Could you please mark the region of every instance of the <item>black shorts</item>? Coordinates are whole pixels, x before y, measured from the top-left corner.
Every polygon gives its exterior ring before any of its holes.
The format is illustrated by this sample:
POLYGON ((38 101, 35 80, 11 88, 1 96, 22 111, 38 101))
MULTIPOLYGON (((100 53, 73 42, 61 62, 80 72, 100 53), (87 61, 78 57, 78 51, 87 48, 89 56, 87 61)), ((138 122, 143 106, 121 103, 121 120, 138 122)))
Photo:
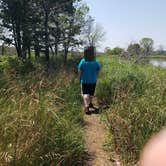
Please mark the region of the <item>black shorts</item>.
POLYGON ((83 82, 82 87, 82 94, 87 94, 91 96, 93 96, 95 91, 96 83, 92 84, 84 84, 83 82))

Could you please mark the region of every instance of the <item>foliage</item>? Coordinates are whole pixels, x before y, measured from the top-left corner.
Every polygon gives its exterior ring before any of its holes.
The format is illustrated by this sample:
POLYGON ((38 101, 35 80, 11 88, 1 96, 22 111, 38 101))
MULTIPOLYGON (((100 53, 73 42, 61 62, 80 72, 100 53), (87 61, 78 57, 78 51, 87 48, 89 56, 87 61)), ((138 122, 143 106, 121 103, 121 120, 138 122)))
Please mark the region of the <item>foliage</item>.
POLYGON ((84 39, 84 44, 86 45, 95 46, 99 46, 100 42, 104 40, 105 34, 105 33, 102 26, 100 24, 94 23, 94 19, 90 16, 86 19, 86 23, 84 29, 84 35, 83 33, 84 38, 83 41, 84 39))
POLYGON ((153 43, 154 43, 153 39, 149 38, 144 38, 142 39, 141 39, 140 43, 142 50, 143 55, 146 56, 150 55, 152 53, 153 49, 153 43))
POLYGON ((104 53, 107 55, 111 55, 111 48, 110 47, 106 47, 104 50, 104 53))
POLYGON ((16 48, 19 57, 20 57, 24 58, 26 50, 29 45, 28 45, 30 38, 30 33, 29 26, 28 22, 30 22, 30 1, 24 0, 23 1, 15 0, 13 1, 1 0, 0 3, 1 14, 0 17, 2 21, 2 25, 4 29, 3 38, 4 42, 8 44, 14 44, 16 48), (8 34, 10 35, 5 35, 8 34))
POLYGON ((27 54, 31 57, 31 51, 34 50, 36 57, 39 57, 41 52, 44 52, 47 62, 50 58, 50 50, 54 54, 58 54, 58 48, 64 49, 64 59, 67 60, 68 49, 75 46, 76 44, 79 45, 78 38, 80 35, 85 24, 85 18, 88 12, 88 7, 79 0, 29 0, 15 0, 11 1, 5 0, 0 0, 0 15, 1 25, 3 28, 2 32, 0 29, 0 37, 5 43, 10 45, 12 44, 16 47, 18 57, 26 60, 27 54))
POLYGON ((0 67, 2 74, 0 80, 0 106, 1 104, 0 113, 0 163, 6 165, 77 165, 81 162, 84 150, 84 144, 81 127, 82 119, 82 114, 80 110, 80 99, 78 91, 79 87, 78 83, 74 81, 75 75, 72 74, 71 70, 67 70, 63 67, 52 71, 52 73, 46 73, 42 64, 32 62, 28 62, 27 66, 28 68, 23 68, 23 72, 21 72, 23 62, 13 57, 8 59, 6 56, 0 58, 0 67))
POLYGON ((86 16, 89 10, 89 8, 84 4, 80 3, 76 3, 76 9, 72 11, 71 11, 69 15, 62 15, 59 17, 60 21, 59 26, 61 30, 61 36, 60 40, 64 49, 64 59, 65 63, 67 61, 67 57, 68 51, 70 47, 73 48, 82 44, 81 39, 80 41, 80 36, 82 32, 83 27, 85 26, 86 20, 86 16))
POLYGON ((141 52, 141 48, 139 44, 137 43, 133 43, 135 44, 130 44, 127 49, 127 51, 129 55, 129 56, 134 57, 138 57, 139 56, 141 52))
POLYGON ((123 49, 119 47, 114 47, 116 48, 110 49, 109 47, 105 49, 105 53, 108 55, 121 55, 121 54, 123 51, 123 49))
POLYGON ((166 117, 165 108, 166 106, 165 101, 165 97, 166 81, 165 76, 166 72, 165 69, 156 68, 151 66, 140 65, 114 58, 107 57, 103 57, 99 60, 101 60, 103 68, 98 84, 97 89, 97 96, 100 103, 105 104, 111 106, 106 113, 107 121, 110 133, 109 141, 111 149, 119 154, 122 161, 123 165, 133 165, 138 161, 139 153, 146 142, 154 133, 159 131, 162 127, 166 125, 165 119, 166 117))

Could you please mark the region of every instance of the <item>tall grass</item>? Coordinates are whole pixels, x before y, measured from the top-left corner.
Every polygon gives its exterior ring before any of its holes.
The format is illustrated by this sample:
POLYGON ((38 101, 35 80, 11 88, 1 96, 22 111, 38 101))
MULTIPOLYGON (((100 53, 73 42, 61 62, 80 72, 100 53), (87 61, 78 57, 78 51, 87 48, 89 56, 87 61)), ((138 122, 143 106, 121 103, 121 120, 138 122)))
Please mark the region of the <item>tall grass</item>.
POLYGON ((81 127, 82 119, 82 114, 80 110, 80 104, 79 89, 77 81, 75 81, 75 76, 71 70, 73 67, 66 69, 64 67, 60 67, 51 71, 51 73, 45 72, 45 70, 42 63, 35 63, 32 61, 23 62, 18 60, 13 57, 5 58, 0 58, 0 69, 1 73, 0 82, 0 163, 3 165, 67 165, 79 165, 82 159, 84 148, 84 141, 81 127))
POLYGON ((158 131, 164 126, 166 126, 166 111, 165 113, 166 103, 165 101, 166 97, 166 70, 148 65, 142 65, 126 62, 128 61, 122 61, 117 58, 104 57, 99 60, 102 62, 102 74, 101 72, 97 88, 97 96, 100 103, 109 105, 110 107, 106 113, 106 118, 110 133, 108 140, 111 149, 119 154, 122 161, 123 165, 134 165, 138 158, 140 151, 146 142, 152 135, 158 131))

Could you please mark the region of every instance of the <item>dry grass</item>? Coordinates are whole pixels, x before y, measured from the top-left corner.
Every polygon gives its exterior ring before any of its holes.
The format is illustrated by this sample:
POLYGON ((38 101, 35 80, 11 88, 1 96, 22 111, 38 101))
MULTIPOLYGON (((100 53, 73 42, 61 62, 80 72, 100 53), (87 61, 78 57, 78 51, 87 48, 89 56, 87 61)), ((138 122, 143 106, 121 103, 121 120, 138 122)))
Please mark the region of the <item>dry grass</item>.
POLYGON ((58 69, 53 70, 49 73, 44 70, 43 64, 34 64, 28 61, 28 64, 23 64, 15 59, 6 60, 2 59, 0 65, 2 76, 0 79, 0 153, 0 162, 4 165, 67 165, 77 165, 82 158, 84 149, 82 132, 81 127, 82 114, 80 112, 79 99, 78 86, 77 82, 75 81, 75 76, 73 72, 62 67, 58 69), (77 99, 73 104, 73 98, 77 99), (30 67, 28 70, 25 66, 30 67), (65 97, 67 95, 69 99, 65 97))

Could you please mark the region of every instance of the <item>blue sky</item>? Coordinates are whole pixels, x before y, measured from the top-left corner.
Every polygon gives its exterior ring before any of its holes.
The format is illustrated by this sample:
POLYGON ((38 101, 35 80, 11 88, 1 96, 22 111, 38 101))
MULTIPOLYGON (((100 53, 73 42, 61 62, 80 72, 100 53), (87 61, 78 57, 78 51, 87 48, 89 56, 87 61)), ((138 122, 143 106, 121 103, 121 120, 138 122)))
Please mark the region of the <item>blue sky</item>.
POLYGON ((144 37, 149 37, 154 40, 155 48, 158 48, 159 45, 163 45, 166 49, 166 0, 83 0, 90 8, 90 14, 95 18, 96 22, 102 25, 106 34, 106 40, 102 43, 101 48, 108 46, 112 48, 116 46, 120 46, 121 47, 126 48, 129 43, 134 42, 139 42, 140 39, 144 37))

